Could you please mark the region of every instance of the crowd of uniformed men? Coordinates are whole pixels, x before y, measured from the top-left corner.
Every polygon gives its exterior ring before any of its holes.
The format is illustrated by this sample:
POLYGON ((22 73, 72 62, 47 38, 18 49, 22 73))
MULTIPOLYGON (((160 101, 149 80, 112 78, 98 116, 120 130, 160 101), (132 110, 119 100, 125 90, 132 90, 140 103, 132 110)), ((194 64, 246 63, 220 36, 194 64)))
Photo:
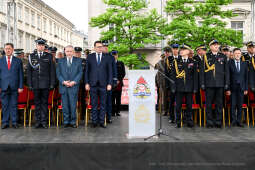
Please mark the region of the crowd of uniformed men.
POLYGON ((112 116, 120 116, 121 92, 125 75, 125 68, 123 62, 118 60, 118 51, 114 50, 110 52, 108 50, 108 41, 97 41, 94 45, 94 54, 89 49, 84 50, 85 57, 81 57, 83 51, 81 47, 74 47, 70 45, 64 48, 64 52, 56 52, 59 50, 55 47, 48 47, 46 40, 40 38, 36 40, 36 48, 31 54, 24 54, 23 49, 16 49, 12 43, 6 43, 0 59, 0 78, 1 108, 0 119, 2 119, 0 128, 5 129, 10 127, 10 121, 13 128, 19 128, 18 123, 22 118, 22 114, 18 114, 17 108, 19 95, 24 92, 24 85, 34 94, 35 116, 35 128, 48 128, 48 99, 50 91, 54 90, 55 94, 58 93, 60 97, 56 100, 61 101, 63 113, 63 125, 65 128, 70 127, 77 128, 76 104, 79 100, 81 108, 81 116, 85 118, 86 105, 92 105, 92 127, 99 125, 104 129, 106 126, 102 119, 106 118, 108 124, 112 123, 112 116), (101 97, 99 107, 98 100, 101 97))
POLYGON ((161 111, 165 116, 169 116, 169 123, 176 123, 176 127, 179 128, 184 124, 188 127, 192 128, 197 120, 196 109, 204 111, 204 115, 200 113, 200 120, 199 124, 211 128, 215 127, 220 128, 226 124, 233 126, 243 127, 246 121, 248 126, 251 121, 254 126, 254 117, 253 110, 255 86, 255 45, 252 41, 247 43, 247 52, 244 53, 240 48, 232 48, 222 45, 216 39, 212 39, 208 45, 200 45, 195 50, 196 56, 190 46, 185 44, 181 45, 175 44, 164 48, 164 54, 161 55, 161 60, 156 64, 155 68, 159 70, 156 77, 156 83, 158 90, 158 101, 161 111), (241 114, 244 108, 248 110, 247 115, 241 114))

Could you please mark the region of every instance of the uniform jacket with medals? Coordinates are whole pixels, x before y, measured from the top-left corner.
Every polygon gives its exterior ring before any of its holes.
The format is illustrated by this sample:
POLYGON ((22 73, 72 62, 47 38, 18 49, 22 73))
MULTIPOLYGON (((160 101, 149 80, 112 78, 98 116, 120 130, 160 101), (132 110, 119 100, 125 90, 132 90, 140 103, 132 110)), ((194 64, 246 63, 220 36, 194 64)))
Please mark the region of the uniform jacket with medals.
POLYGON ((56 81, 56 74, 55 65, 52 58, 52 55, 46 52, 43 52, 41 57, 40 58, 37 52, 34 53, 30 54, 29 58, 29 62, 27 66, 27 83, 29 88, 36 89, 45 89, 54 88, 56 81))
MULTIPOLYGON (((169 57, 165 59, 165 75, 169 78, 171 79, 173 77, 172 73, 173 75, 173 70, 172 70, 174 63, 174 56, 169 56, 169 57)), ((172 83, 167 79, 165 79, 165 87, 168 89, 173 90, 173 83, 172 83)), ((177 57, 180 58, 180 56, 177 57)))
POLYGON ((172 78, 174 81, 173 87, 176 92, 189 92, 194 93, 192 92, 197 92, 198 88, 198 77, 197 66, 194 60, 190 58, 189 57, 185 63, 182 58, 183 57, 179 57, 179 58, 175 60, 172 66, 172 70, 173 74, 172 73, 172 78))
POLYGON ((229 70, 227 58, 225 55, 219 52, 215 55, 210 51, 204 56, 203 63, 202 65, 201 63, 201 78, 200 76, 201 85, 207 87, 221 87, 227 89, 228 89, 230 81, 229 70))

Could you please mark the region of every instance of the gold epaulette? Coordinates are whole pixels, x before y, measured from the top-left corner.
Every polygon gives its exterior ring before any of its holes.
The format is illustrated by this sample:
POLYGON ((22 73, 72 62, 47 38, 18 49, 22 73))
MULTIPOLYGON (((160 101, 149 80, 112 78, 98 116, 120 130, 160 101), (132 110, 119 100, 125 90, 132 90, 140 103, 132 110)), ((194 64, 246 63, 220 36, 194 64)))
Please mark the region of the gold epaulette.
POLYGON ((255 70, 255 66, 254 57, 252 57, 252 65, 254 70, 255 70))
POLYGON ((176 59, 174 59, 176 74, 176 78, 183 78, 184 80, 184 84, 186 80, 186 75, 184 70, 183 69, 180 73, 179 71, 176 59))
POLYGON ((171 70, 170 63, 169 65, 169 60, 170 59, 166 58, 166 61, 167 67, 170 71, 171 70))
POLYGON ((206 72, 213 71, 214 77, 215 75, 215 64, 212 64, 211 67, 208 63, 207 56, 205 53, 204 60, 205 64, 207 68, 205 71, 206 72))

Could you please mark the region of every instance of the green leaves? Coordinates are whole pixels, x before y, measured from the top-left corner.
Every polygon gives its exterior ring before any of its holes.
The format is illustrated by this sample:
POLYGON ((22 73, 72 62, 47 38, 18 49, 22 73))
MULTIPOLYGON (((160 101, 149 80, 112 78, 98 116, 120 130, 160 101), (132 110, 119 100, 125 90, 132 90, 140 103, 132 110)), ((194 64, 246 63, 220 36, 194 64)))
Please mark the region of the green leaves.
POLYGON ((206 0, 202 2, 191 0, 168 0, 166 5, 165 11, 174 16, 174 18, 170 24, 165 27, 164 31, 163 31, 165 35, 170 35, 172 40, 169 41, 171 44, 173 40, 178 43, 187 43, 194 48, 201 44, 208 44, 211 39, 214 38, 218 39, 222 44, 226 44, 231 46, 242 47, 243 43, 242 37, 242 33, 231 29, 226 28, 226 23, 222 20, 226 18, 230 18, 235 16, 231 10, 223 11, 221 10, 221 6, 230 4, 233 0, 206 0))
POLYGON ((120 59, 127 65, 131 68, 136 68, 140 65, 143 65, 136 54, 135 55, 135 50, 142 48, 144 48, 146 44, 155 44, 159 43, 162 38, 159 34, 162 30, 163 25, 167 24, 165 19, 164 19, 158 14, 156 9, 152 9, 151 11, 146 11, 147 5, 146 0, 104 0, 104 2, 108 7, 105 13, 91 19, 90 26, 94 27, 103 28, 109 27, 109 25, 113 25, 112 29, 108 29, 101 32, 101 40, 111 40, 112 42, 109 49, 114 49, 119 51, 120 55, 120 59))

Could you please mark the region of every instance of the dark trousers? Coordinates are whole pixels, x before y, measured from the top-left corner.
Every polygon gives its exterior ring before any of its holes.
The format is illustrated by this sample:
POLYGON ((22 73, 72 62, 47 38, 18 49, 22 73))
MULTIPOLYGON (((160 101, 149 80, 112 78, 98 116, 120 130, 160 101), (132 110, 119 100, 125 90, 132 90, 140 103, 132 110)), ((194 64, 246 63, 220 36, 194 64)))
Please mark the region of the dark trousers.
POLYGON ((176 95, 176 123, 179 124, 181 123, 181 112, 183 101, 183 97, 185 97, 186 101, 186 119, 188 123, 191 123, 192 121, 192 97, 193 93, 189 92, 177 92, 176 95))
POLYGON ((112 99, 113 113, 114 115, 118 113, 120 113, 121 98, 122 90, 114 90, 113 92, 112 99))
POLYGON ((91 87, 90 92, 91 99, 92 111, 92 123, 96 124, 97 123, 103 124, 104 122, 106 111, 106 102, 107 94, 106 89, 105 87, 95 86, 93 87, 91 87), (100 102, 100 108, 98 108, 98 98, 100 102), (99 113, 98 111, 99 109, 99 113))
POLYGON ((112 112, 112 90, 108 91, 107 92, 107 96, 106 107, 107 119, 110 120, 111 120, 112 112))
POLYGON ((224 92, 224 88, 218 87, 214 87, 216 88, 206 88, 206 111, 207 125, 212 125, 216 124, 217 125, 221 125, 222 121, 222 114, 223 104, 224 92), (214 100, 215 102, 215 121, 214 121, 212 113, 212 105, 214 100))
POLYGON ((231 91, 231 111, 232 123, 241 123, 242 110, 242 106, 244 97, 244 92, 240 87, 236 89, 231 91), (237 115, 236 113, 237 111, 237 115))
POLYGON ((169 119, 171 120, 175 120, 175 110, 174 105, 176 98, 176 93, 173 93, 171 91, 169 96, 170 96, 169 108, 169 112, 170 116, 169 119))
POLYGON ((47 89, 35 89, 34 91, 33 89, 34 96, 35 110, 35 114, 36 122, 37 124, 41 124, 46 125, 47 120, 48 108, 48 104, 49 90, 47 89))
POLYGON ((3 117, 2 118, 2 125, 9 125, 9 120, 11 115, 12 125, 16 125, 17 123, 17 107, 18 95, 18 91, 16 90, 11 90, 9 86, 8 89, 4 91, 1 92, 2 112, 3 117))
POLYGON ((76 108, 78 97, 78 91, 75 91, 71 88, 67 88, 66 93, 65 93, 61 95, 62 101, 63 111, 64 123, 65 125, 70 124, 75 125, 76 123, 76 118, 77 120, 76 113, 76 108))

